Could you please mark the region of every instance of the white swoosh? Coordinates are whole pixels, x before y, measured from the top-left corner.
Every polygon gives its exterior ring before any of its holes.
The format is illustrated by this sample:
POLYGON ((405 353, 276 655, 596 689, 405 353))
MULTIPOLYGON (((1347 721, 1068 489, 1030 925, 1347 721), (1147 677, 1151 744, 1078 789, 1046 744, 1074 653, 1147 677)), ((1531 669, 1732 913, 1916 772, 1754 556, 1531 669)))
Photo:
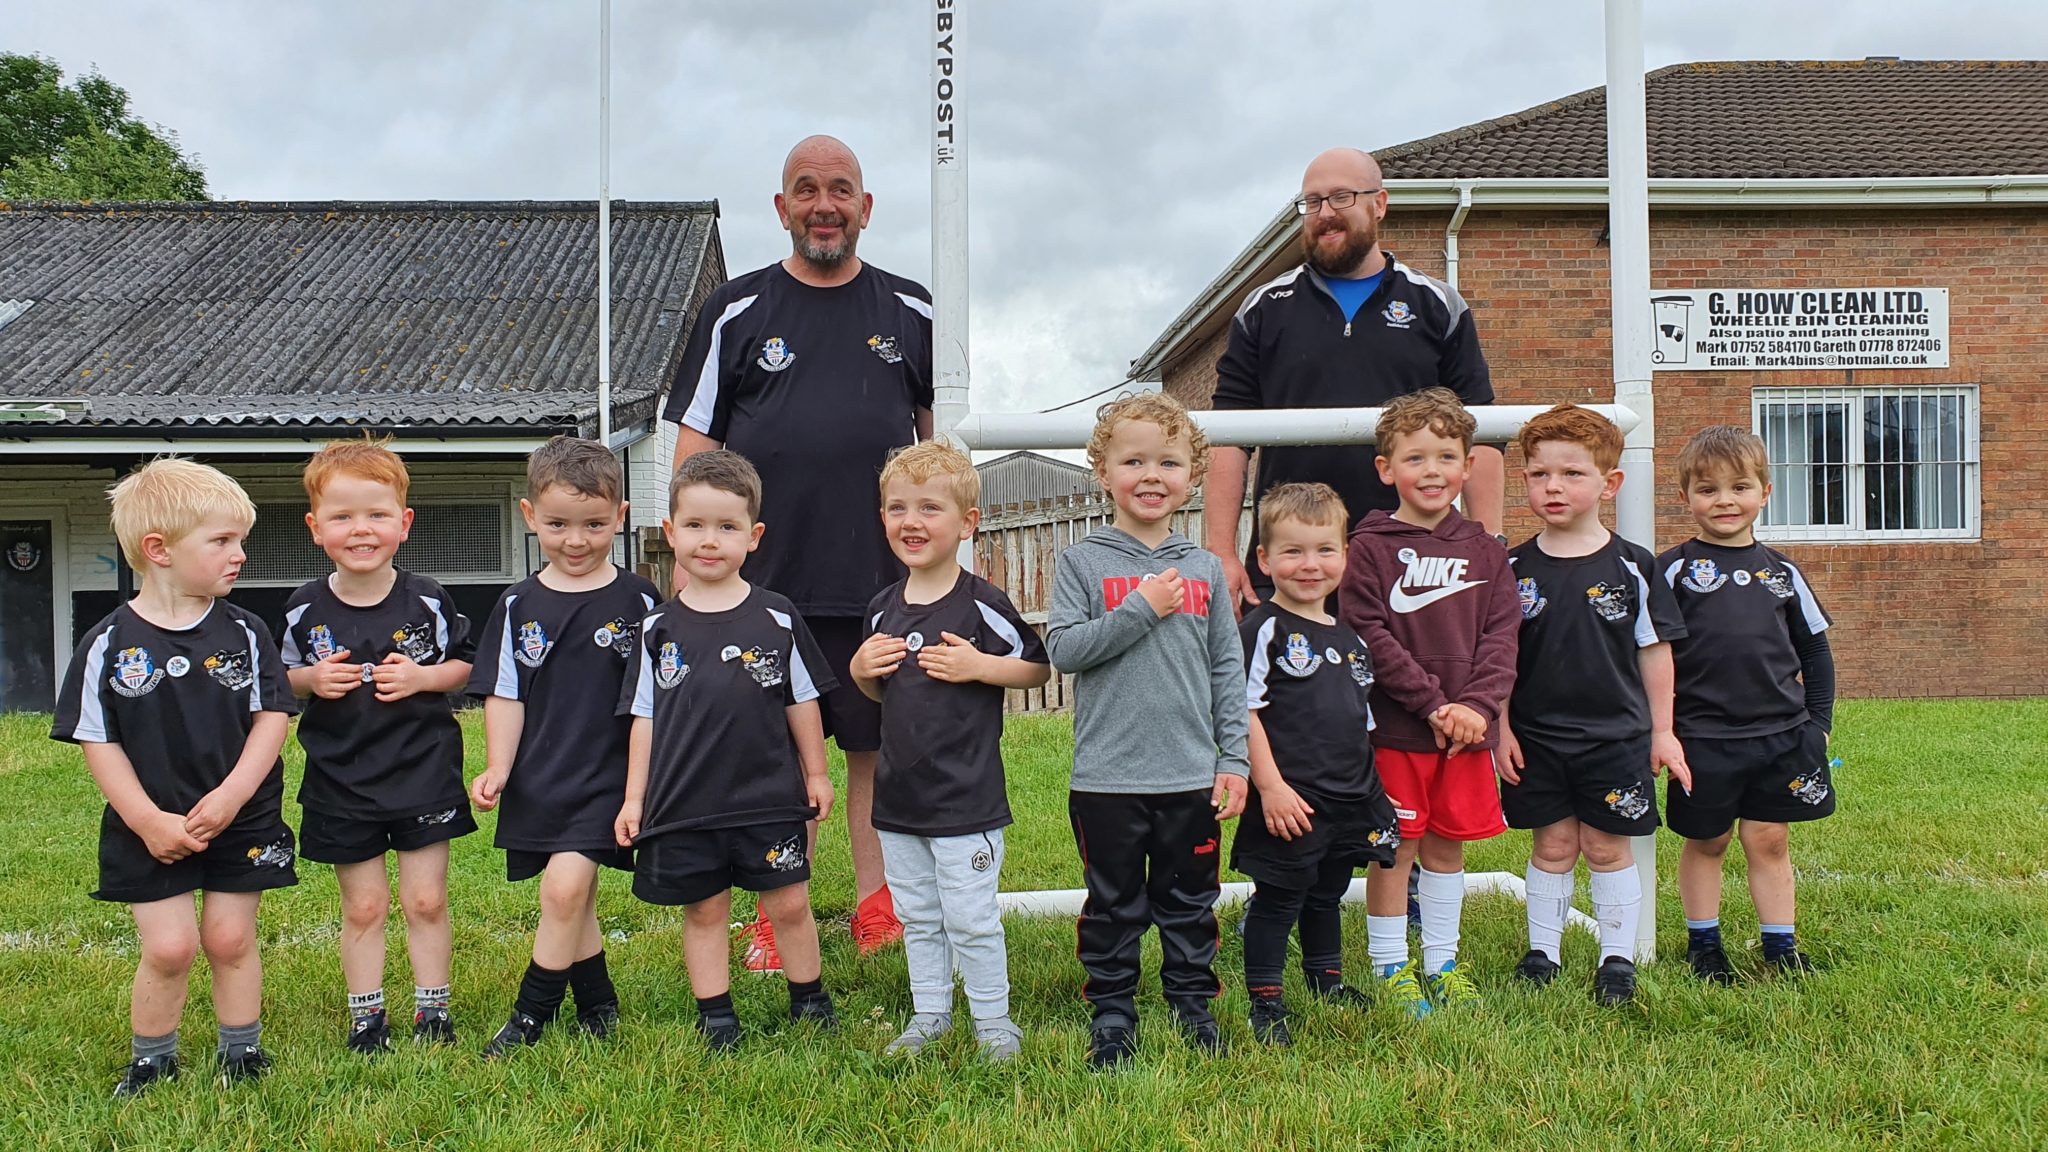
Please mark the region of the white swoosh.
POLYGON ((1398 585, 1389 591, 1388 600, 1389 606, 1397 613, 1412 613, 1464 590, 1483 585, 1485 580, 1466 582, 1412 594, 1398 585))

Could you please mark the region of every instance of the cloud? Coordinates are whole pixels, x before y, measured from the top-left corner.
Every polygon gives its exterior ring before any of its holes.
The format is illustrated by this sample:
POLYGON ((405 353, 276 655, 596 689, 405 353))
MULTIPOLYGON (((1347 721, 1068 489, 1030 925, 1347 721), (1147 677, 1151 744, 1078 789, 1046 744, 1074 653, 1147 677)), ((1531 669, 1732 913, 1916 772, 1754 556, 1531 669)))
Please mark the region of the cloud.
MULTIPOLYGON (((970 118, 972 320, 978 408, 1042 408, 1110 385, 1291 196, 1307 158, 1333 143, 1385 147, 1594 87, 1604 80, 1602 5, 1595 0, 1389 5, 1346 0, 1093 0, 966 5, 961 47, 970 118)), ((370 0, 350 5, 134 0, 90 8, 63 0, 11 0, 6 48, 49 54, 75 75, 94 64, 131 91, 138 114, 177 130, 223 199, 593 199, 596 181, 597 5, 536 0, 370 0)), ((861 252, 880 266, 925 281, 929 266, 926 3, 907 0, 831 5, 812 0, 614 0, 611 191, 628 199, 719 199, 727 260, 735 273, 780 258, 788 249, 769 205, 787 147, 812 131, 839 134, 860 152, 878 213, 861 252)), ((1996 58, 2040 52, 2048 12, 2023 0, 1951 4, 1931 21, 1923 4, 1780 5, 1767 20, 1732 19, 1724 6, 1646 4, 1646 67, 1702 59, 1915 57, 1996 58)))

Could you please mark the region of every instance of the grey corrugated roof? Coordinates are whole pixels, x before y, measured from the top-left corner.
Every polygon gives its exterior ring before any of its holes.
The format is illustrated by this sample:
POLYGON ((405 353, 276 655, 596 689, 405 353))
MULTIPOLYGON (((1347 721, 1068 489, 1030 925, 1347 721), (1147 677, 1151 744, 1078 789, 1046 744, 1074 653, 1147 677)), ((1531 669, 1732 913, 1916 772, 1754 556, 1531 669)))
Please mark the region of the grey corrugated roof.
MULTIPOLYGON (((2048 174, 2048 61, 1877 60, 1693 62, 1664 67, 1645 76, 1649 177, 1767 179, 2048 174)), ((1374 153, 1388 179, 1604 178, 1606 174, 1605 88, 1593 88, 1549 103, 1374 153)))
MULTIPOLYGON (((235 425, 594 428, 596 413, 596 207, 595 203, 315 203, 86 206, 0 203, 0 297, 33 300, 36 306, 0 331, 0 397, 84 397, 93 409, 67 425, 235 425)), ((714 203, 615 204, 612 214, 614 417, 619 424, 648 417, 678 358, 699 283, 723 279, 714 203)))

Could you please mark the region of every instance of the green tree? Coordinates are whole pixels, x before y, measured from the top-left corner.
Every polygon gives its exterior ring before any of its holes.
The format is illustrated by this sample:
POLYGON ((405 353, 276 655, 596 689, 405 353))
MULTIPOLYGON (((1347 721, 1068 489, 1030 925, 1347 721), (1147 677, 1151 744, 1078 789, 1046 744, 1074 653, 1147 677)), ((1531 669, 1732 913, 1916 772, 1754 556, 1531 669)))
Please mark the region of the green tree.
POLYGON ((130 116, 128 93, 95 71, 67 86, 57 63, 38 56, 0 53, 0 196, 18 199, 87 200, 206 200, 205 177, 197 161, 182 154, 175 135, 130 116))

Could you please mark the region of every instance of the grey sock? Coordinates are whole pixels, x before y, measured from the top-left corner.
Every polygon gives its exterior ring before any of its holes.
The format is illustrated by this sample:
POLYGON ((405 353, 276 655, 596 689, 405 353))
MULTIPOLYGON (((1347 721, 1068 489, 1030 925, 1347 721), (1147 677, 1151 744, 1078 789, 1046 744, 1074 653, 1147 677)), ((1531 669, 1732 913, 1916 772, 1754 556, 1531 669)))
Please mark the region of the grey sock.
POLYGON ((451 986, 443 985, 431 988, 415 985, 415 1003, 416 1011, 424 1011, 430 1008, 447 1009, 451 1001, 451 986))
POLYGON ((218 1025, 217 1054, 225 1056, 233 1046, 255 1047, 259 1045, 262 1026, 259 1020, 243 1026, 218 1025))
POLYGON ((385 1010, 385 998, 383 990, 380 988, 369 993, 349 993, 347 999, 351 1020, 385 1010))
POLYGON ((135 1034, 131 1035, 131 1059, 157 1058, 175 1055, 178 1047, 178 1030, 174 1029, 164 1035, 152 1037, 135 1034))

